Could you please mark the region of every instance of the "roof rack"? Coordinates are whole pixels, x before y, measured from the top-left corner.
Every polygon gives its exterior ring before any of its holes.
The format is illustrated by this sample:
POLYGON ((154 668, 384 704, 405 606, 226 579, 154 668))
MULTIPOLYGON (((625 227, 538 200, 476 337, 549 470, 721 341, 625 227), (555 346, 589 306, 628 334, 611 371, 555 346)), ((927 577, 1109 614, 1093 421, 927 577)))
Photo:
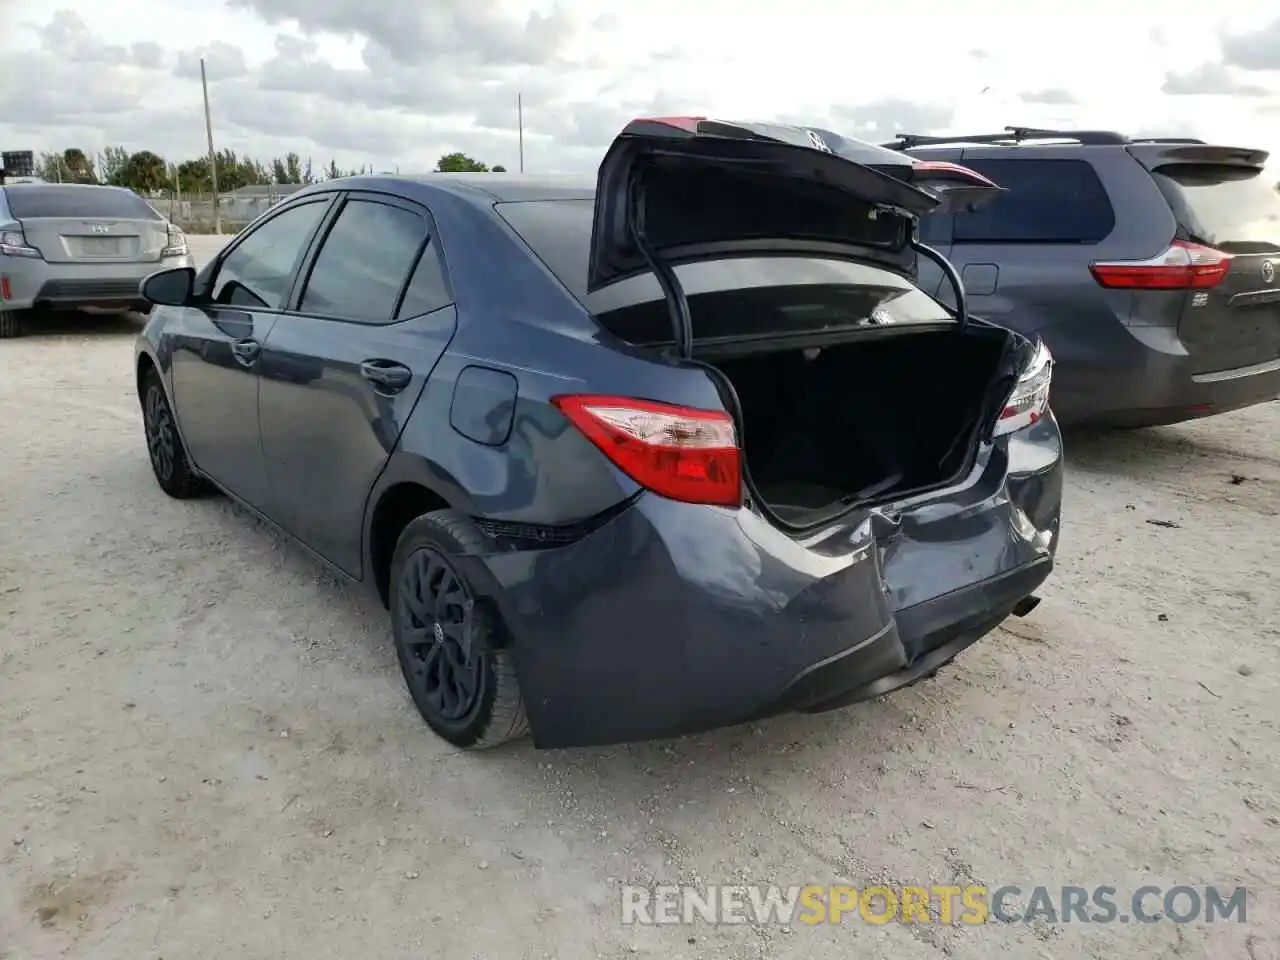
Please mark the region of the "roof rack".
POLYGON ((904 150, 920 146, 967 143, 980 144, 1016 144, 1031 140, 1068 140, 1084 145, 1123 145, 1133 141, 1119 132, 1099 130, 1057 130, 1027 127, 1009 126, 999 133, 971 135, 937 136, 901 134, 893 141, 880 145, 890 149, 904 150))
POLYGON ((956 144, 964 143, 997 145, 1006 144, 1017 144, 1034 140, 1067 140, 1083 145, 1119 145, 1139 143, 1204 144, 1203 140, 1195 138, 1173 137, 1159 137, 1131 138, 1117 132, 1100 130, 1058 130, 1038 128, 1009 126, 1003 132, 990 134, 938 136, 909 134, 901 134, 893 141, 881 144, 886 149, 905 150, 920 146, 956 144))

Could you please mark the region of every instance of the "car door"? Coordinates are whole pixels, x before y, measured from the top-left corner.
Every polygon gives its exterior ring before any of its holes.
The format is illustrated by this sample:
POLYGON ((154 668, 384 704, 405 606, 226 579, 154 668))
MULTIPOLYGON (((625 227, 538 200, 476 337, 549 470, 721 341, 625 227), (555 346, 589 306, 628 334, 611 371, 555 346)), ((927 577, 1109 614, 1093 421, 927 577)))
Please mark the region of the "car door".
POLYGON ((258 365, 262 345, 288 299, 300 265, 334 197, 330 195, 288 206, 237 238, 210 267, 198 305, 183 308, 170 336, 173 347, 172 380, 176 413, 189 454, 197 467, 230 492, 259 510, 267 508, 269 489, 261 449, 258 414, 258 365))
POLYGON ((265 342, 261 360, 259 418, 271 492, 271 514, 298 539, 348 574, 361 577, 364 504, 427 380, 453 334, 457 318, 432 220, 425 207, 384 195, 352 192, 344 199, 312 258, 294 295, 294 309, 278 317, 265 342))

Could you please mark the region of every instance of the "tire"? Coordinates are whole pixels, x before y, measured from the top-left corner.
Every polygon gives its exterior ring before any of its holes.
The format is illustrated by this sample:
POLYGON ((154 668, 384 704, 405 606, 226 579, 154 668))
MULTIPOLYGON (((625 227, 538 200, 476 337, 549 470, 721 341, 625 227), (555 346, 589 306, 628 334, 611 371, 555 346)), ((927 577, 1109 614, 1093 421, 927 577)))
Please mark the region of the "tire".
POLYGON ((461 749, 488 749, 525 736, 529 727, 510 651, 503 646, 505 631, 497 613, 476 600, 474 588, 449 558, 458 555, 475 555, 485 550, 485 538, 466 516, 449 509, 423 515, 406 526, 397 543, 390 568, 389 598, 395 648, 406 686, 422 718, 439 737, 461 749))
POLYGON ((21 336, 24 331, 24 319, 26 311, 0 310, 0 339, 8 339, 21 336))
POLYGON ((153 367, 144 376, 141 400, 144 422, 144 432, 153 473, 158 484, 167 495, 176 499, 190 499, 207 492, 207 485, 194 471, 176 426, 176 422, 159 375, 153 367))

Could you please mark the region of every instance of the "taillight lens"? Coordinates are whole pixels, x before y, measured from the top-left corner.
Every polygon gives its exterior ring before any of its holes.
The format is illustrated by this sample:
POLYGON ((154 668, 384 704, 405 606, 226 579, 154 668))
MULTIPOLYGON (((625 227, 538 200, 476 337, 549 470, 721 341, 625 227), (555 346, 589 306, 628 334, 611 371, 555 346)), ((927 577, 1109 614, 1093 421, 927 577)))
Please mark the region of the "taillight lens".
POLYGON ((741 505, 741 458, 732 417, 726 412, 703 410, 625 397, 602 395, 559 395, 550 401, 624 473, 646 489, 675 501, 736 507, 741 505))
POLYGON ((998 436, 1012 433, 1036 423, 1048 413, 1053 360, 1049 350, 1043 343, 1038 341, 1035 352, 1017 382, 1001 411, 994 430, 994 435, 998 436))
POLYGON ((161 253, 161 257, 173 257, 186 256, 190 253, 186 236, 182 230, 173 224, 167 224, 167 242, 161 253))
POLYGON ((23 232, 19 230, 7 230, 0 233, 0 255, 17 257, 42 258, 41 251, 29 245, 23 232))
POLYGON ((1099 262, 1092 264, 1090 268, 1097 282, 1103 287, 1120 289, 1173 290, 1206 289, 1216 286, 1226 275, 1230 268, 1232 256, 1207 246, 1176 239, 1162 254, 1148 260, 1099 262))

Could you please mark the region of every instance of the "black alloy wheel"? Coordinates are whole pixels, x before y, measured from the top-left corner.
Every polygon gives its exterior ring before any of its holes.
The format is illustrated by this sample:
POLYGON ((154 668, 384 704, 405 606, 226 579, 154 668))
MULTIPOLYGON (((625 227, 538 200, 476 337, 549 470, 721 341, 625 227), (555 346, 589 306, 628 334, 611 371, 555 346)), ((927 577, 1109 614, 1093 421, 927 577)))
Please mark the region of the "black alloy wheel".
POLYGON ((157 372, 153 368, 145 376, 141 397, 145 434, 150 462, 157 482, 164 492, 177 499, 188 499, 204 492, 205 484, 191 466, 162 383, 157 372))
POLYGON ((479 651, 473 642, 474 600, 447 558, 434 549, 423 547, 411 553, 400 578, 396 616, 400 619, 402 645, 407 655, 406 679, 417 703, 432 715, 449 724, 464 723, 476 712, 481 700, 483 678, 479 651))
POLYGON ((485 553, 492 545, 469 516, 447 509, 428 513, 410 522, 399 536, 391 561, 388 597, 397 656, 408 690, 420 715, 438 736, 455 746, 466 749, 490 748, 523 736, 529 728, 506 629, 490 599, 480 595, 466 575, 461 559, 485 553))

